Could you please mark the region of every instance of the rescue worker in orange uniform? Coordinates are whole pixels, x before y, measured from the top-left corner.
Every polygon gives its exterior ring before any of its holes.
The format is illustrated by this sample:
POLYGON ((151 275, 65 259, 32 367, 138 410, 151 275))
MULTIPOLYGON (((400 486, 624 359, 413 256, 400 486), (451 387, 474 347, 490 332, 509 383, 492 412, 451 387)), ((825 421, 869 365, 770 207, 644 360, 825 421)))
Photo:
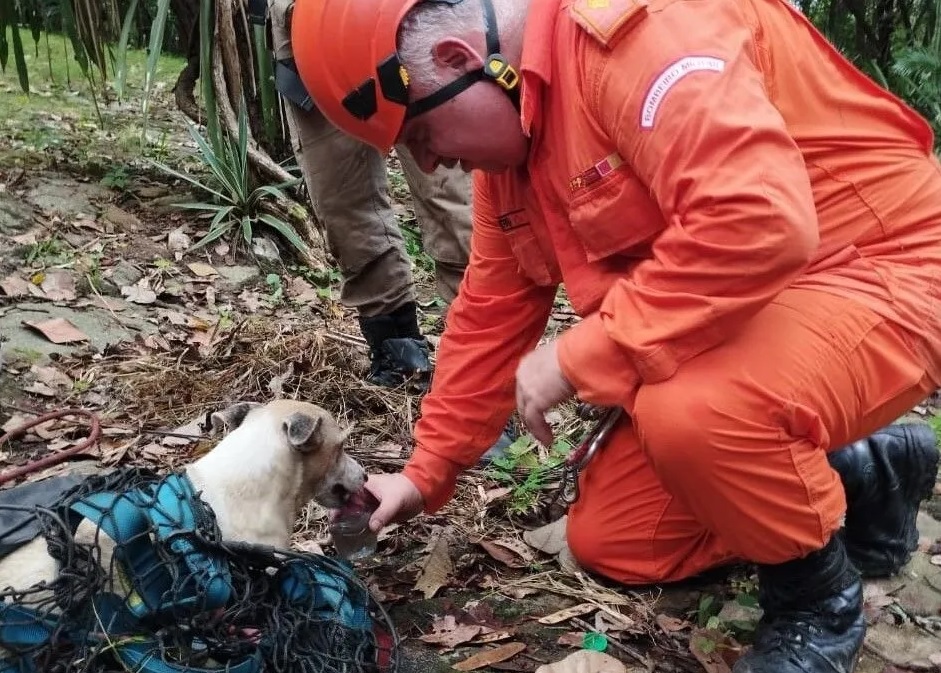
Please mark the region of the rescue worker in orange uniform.
POLYGON ((763 615, 753 647, 734 665, 735 673, 828 673, 853 670, 865 633, 860 576, 896 573, 917 545, 915 514, 936 479, 938 456, 930 429, 892 423, 938 387, 941 372, 941 168, 932 151, 933 133, 921 117, 854 68, 784 0, 297 0, 292 37, 300 76, 323 112, 343 131, 384 151, 401 141, 426 171, 456 162, 474 172, 472 255, 439 347, 436 372, 415 431, 416 448, 402 474, 373 475, 366 486, 382 501, 371 526, 438 510, 453 494, 457 477, 495 440, 514 404, 539 442, 553 441, 545 413, 570 397, 626 411, 609 441, 580 475, 580 498, 570 511, 568 543, 581 565, 627 584, 678 580, 739 559, 757 564, 763 615), (558 285, 563 283, 582 320, 556 339, 540 344, 558 285))

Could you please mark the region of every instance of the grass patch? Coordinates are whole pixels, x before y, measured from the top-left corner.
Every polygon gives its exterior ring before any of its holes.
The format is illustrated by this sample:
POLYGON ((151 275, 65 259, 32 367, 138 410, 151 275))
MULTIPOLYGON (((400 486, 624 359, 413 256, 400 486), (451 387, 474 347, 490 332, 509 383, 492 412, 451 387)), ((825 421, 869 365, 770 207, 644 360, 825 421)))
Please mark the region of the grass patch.
MULTIPOLYGON (((30 31, 20 28, 30 85, 30 94, 22 92, 12 59, 4 72, 0 72, 0 134, 10 140, 0 152, 0 157, 6 165, 41 166, 56 162, 91 164, 94 173, 106 174, 113 166, 116 153, 130 158, 156 153, 166 142, 166 123, 152 117, 149 122, 144 147, 140 145, 143 135, 142 97, 147 54, 143 49, 129 49, 127 57, 128 69, 125 100, 119 101, 111 84, 98 82, 94 90, 79 68, 67 39, 61 34, 42 35, 37 46, 30 31)), ((186 62, 181 58, 164 54, 159 60, 154 89, 157 103, 171 99, 170 89, 186 62)))

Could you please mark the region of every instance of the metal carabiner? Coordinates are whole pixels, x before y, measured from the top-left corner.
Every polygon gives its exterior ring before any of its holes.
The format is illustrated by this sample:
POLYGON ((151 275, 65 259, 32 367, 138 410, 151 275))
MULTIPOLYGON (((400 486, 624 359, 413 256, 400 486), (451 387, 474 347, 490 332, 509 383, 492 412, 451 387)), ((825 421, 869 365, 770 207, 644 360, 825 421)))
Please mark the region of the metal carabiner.
POLYGON ((579 491, 578 482, 581 471, 587 466, 599 449, 603 447, 615 425, 620 419, 623 413, 623 407, 614 407, 606 410, 601 418, 594 426, 579 446, 568 457, 563 465, 563 471, 560 486, 550 504, 554 504, 561 499, 568 507, 579 499, 579 491))

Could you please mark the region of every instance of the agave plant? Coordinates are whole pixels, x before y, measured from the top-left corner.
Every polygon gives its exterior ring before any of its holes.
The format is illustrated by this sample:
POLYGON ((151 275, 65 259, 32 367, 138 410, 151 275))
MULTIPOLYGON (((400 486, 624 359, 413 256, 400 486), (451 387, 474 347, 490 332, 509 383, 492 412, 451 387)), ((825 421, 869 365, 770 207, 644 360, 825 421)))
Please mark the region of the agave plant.
POLYGON ((250 246, 260 224, 271 228, 303 254, 307 254, 307 247, 288 222, 278 216, 275 204, 287 200, 284 190, 301 181, 298 177, 275 185, 254 186, 248 152, 249 137, 246 109, 244 103, 240 108, 238 120, 238 133, 236 138, 221 138, 219 152, 202 136, 195 124, 187 122, 189 132, 197 146, 199 155, 209 172, 208 177, 204 179, 182 172, 156 160, 150 160, 151 164, 170 175, 185 181, 210 196, 210 201, 173 204, 180 208, 201 211, 210 221, 208 233, 196 242, 190 250, 196 250, 226 235, 234 229, 240 229, 242 239, 250 246))

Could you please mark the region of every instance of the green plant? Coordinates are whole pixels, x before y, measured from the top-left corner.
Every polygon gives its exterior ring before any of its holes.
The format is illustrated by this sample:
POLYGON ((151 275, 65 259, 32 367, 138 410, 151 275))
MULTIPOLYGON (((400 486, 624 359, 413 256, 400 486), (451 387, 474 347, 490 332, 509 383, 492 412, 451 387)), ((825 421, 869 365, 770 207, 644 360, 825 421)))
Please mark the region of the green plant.
POLYGON ((115 165, 110 168, 101 179, 100 182, 104 186, 121 191, 126 190, 129 179, 129 175, 125 167, 120 165, 115 165))
POLYGON ((42 267, 46 267, 66 264, 73 261, 73 250, 63 241, 56 236, 54 234, 51 238, 40 240, 29 246, 26 256, 26 260, 27 265, 34 265, 42 267))
POLYGON ((239 112, 239 130, 237 139, 225 137, 220 140, 221 152, 217 152, 203 137, 193 123, 187 122, 189 132, 197 146, 200 157, 209 170, 209 176, 205 181, 175 169, 159 161, 150 160, 151 164, 170 175, 190 183, 210 196, 212 202, 178 203, 176 207, 201 211, 211 220, 208 233, 191 247, 190 251, 196 250, 225 235, 234 228, 240 228, 245 243, 251 245, 257 225, 264 224, 277 232, 299 251, 306 253, 308 249, 289 223, 274 214, 265 210, 270 200, 286 199, 285 189, 297 183, 297 179, 275 185, 252 186, 252 177, 248 157, 247 109, 242 105, 239 112))
POLYGON ((539 496, 546 484, 558 477, 558 467, 562 464, 572 448, 570 443, 563 438, 557 439, 551 449, 547 460, 542 462, 534 450, 535 444, 527 435, 518 438, 507 448, 504 455, 493 460, 487 477, 506 485, 512 489, 509 499, 509 511, 517 514, 529 511, 538 503, 539 496))
POLYGON ((266 283, 271 291, 267 298, 269 302, 272 306, 276 306, 281 303, 284 294, 284 290, 281 278, 278 274, 270 273, 266 277, 266 283))

